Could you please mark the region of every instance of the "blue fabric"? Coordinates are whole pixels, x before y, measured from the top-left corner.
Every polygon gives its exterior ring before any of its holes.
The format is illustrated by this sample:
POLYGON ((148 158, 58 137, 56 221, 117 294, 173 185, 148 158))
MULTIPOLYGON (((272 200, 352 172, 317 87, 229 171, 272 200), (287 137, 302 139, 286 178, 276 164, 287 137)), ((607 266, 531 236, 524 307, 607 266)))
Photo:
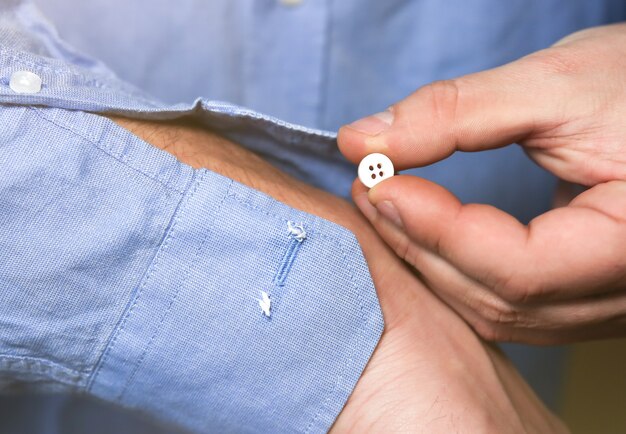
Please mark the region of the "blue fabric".
POLYGON ((318 432, 327 430, 344 404, 382 332, 382 319, 373 286, 358 245, 352 234, 334 224, 290 208, 265 195, 204 169, 195 171, 97 115, 61 109, 5 106, 2 111, 3 139, 0 184, 0 282, 2 286, 0 363, 3 387, 10 389, 30 383, 39 390, 77 390, 142 410, 195 431, 251 431, 318 432), (282 287, 273 280, 291 243, 287 221, 301 222, 307 233, 282 287), (264 317, 257 303, 261 289, 270 293, 273 301, 272 318, 264 317))
MULTIPOLYGON (((186 115, 261 154, 274 165, 303 180, 346 198, 355 170, 339 156, 332 131, 342 124, 382 109, 426 83, 496 66, 548 45, 577 29, 625 19, 626 5, 622 0, 388 0, 305 0, 297 7, 287 7, 275 0, 150 1, 100 0, 37 0, 44 16, 32 4, 14 0, 0 0, 0 329, 0 384, 4 390, 80 391, 145 412, 193 431, 325 431, 338 413, 379 338, 382 322, 369 274, 354 238, 340 227, 289 208, 253 190, 205 170, 194 171, 94 113, 105 112, 147 119, 171 119, 186 115), (286 221, 302 222, 308 233, 281 288, 272 282, 290 243, 286 221), (12 71, 30 70, 44 78, 41 93, 17 96, 7 85, 12 71), (271 293, 276 302, 271 321, 263 317, 257 304, 260 289, 271 293)), ((488 153, 456 155, 446 161, 414 172, 447 186, 463 199, 493 204, 525 221, 548 208, 555 182, 514 147, 488 153)))
MULTIPOLYGON (((46 15, 56 26, 61 36, 93 59, 99 59, 124 80, 170 104, 191 103, 200 96, 242 105, 293 123, 334 132, 340 125, 383 109, 424 84, 497 66, 548 46, 564 36, 579 29, 626 19, 626 1, 617 0, 305 0, 297 7, 284 7, 279 0, 214 0, 201 2, 189 0, 153 0, 149 2, 117 0, 36 0, 46 15)), ((511 147, 489 152, 456 155, 440 163, 410 172, 445 185, 464 201, 493 204, 526 222, 550 207, 555 183, 554 178, 531 162, 518 147, 511 147)), ((353 168, 341 163, 331 142, 321 153, 309 151, 322 143, 299 134, 288 149, 277 144, 289 138, 268 136, 266 122, 254 132, 256 140, 247 140, 250 124, 235 121, 226 128, 224 118, 211 116, 213 128, 227 129, 229 137, 253 147, 276 165, 279 158, 288 163, 281 166, 295 176, 346 197, 355 172, 353 168), (294 155, 289 151, 302 140, 308 141, 294 155)), ((515 348, 507 352, 548 405, 557 406, 564 353, 561 349, 515 348)), ((75 56, 73 62, 100 71, 106 70, 101 63, 75 56)), ((67 48, 48 42, 51 52, 67 53, 67 48)), ((217 106, 204 105, 215 113, 217 106)))
MULTIPOLYGON (((564 36, 579 29, 626 19, 626 3, 622 0, 320 0, 305 0, 297 7, 284 7, 279 0, 228 0, 192 1, 153 0, 149 2, 118 0, 37 0, 43 11, 56 25, 62 37, 84 52, 103 61, 123 79, 169 103, 192 102, 199 96, 232 102, 300 125, 334 131, 341 125, 381 110, 427 83, 497 66, 548 46, 564 36)), ((412 172, 444 185, 466 201, 494 204, 525 222, 549 208, 555 180, 529 160, 520 149, 512 147, 482 154, 458 154, 441 163, 412 172)), ((345 194, 350 184, 341 182, 336 187, 345 194)))
MULTIPOLYGON (((345 228, 288 207, 265 195, 207 170, 193 170, 99 115, 87 112, 104 110, 163 119, 187 114, 218 128, 266 154, 277 154, 274 163, 307 179, 319 165, 347 177, 350 166, 340 159, 330 134, 288 124, 250 110, 206 101, 173 107, 156 102, 115 77, 96 63, 83 61, 60 44, 28 5, 3 11, 7 22, 24 22, 22 30, 37 29, 29 46, 44 38, 38 50, 27 52, 3 45, 0 52, 0 288, 0 385, 3 391, 78 391, 140 411, 193 432, 326 432, 343 406, 380 338, 383 322, 375 291, 357 241, 345 228), (17 95, 7 84, 12 72, 26 69, 43 77, 43 91, 34 95, 17 95), (286 253, 293 249, 287 222, 302 223, 307 235, 286 269, 280 268, 286 253), (262 290, 272 297, 272 316, 267 319, 257 303, 262 290), (274 281, 281 270, 281 283, 274 281)), ((329 179, 320 177, 319 184, 331 186, 329 179)))

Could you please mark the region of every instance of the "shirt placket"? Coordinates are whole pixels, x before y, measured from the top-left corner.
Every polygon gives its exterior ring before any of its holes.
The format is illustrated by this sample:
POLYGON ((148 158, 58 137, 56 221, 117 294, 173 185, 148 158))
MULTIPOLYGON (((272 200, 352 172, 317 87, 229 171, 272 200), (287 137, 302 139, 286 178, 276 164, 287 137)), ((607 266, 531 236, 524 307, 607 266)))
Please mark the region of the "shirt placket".
POLYGON ((315 128, 319 123, 327 58, 327 47, 329 36, 329 0, 249 0, 245 14, 246 31, 243 67, 244 105, 262 111, 291 122, 315 128))

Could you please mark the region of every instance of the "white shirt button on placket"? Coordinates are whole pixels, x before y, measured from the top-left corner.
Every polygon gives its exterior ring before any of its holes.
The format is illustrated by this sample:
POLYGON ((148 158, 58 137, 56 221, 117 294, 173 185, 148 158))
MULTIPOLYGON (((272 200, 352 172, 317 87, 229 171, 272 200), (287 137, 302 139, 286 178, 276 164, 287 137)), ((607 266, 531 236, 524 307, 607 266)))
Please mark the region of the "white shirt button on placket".
POLYGON ((42 85, 42 80, 40 76, 34 73, 29 71, 22 70, 14 72, 11 76, 9 82, 9 86, 15 93, 22 94, 34 94, 40 92, 42 85))

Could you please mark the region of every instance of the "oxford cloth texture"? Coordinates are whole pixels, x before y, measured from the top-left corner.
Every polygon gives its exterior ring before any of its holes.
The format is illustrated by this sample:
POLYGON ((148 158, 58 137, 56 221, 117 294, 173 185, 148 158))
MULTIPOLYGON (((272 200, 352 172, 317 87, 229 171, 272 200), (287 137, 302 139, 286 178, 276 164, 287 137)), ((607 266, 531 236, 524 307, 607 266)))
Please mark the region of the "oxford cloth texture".
POLYGON ((96 64, 78 58, 53 37, 28 4, 16 4, 2 12, 27 28, 40 29, 26 47, 3 45, 0 50, 0 250, 0 380, 3 391, 79 391, 140 411, 193 432, 326 432, 342 408, 379 340, 383 325, 376 294, 358 243, 352 234, 340 226, 289 207, 257 191, 205 169, 195 170, 92 111, 105 111, 153 119, 193 116, 198 122, 215 126, 261 153, 281 155, 282 166, 305 180, 322 162, 339 177, 348 175, 352 167, 340 159, 329 133, 295 126, 237 106, 200 100, 192 104, 172 106, 151 99, 96 64), (287 222, 302 225, 307 233, 279 288, 273 280, 292 241, 287 222), (17 94, 5 79, 18 70, 27 70, 43 78, 40 93, 17 94), (272 314, 267 318, 258 305, 261 290, 272 294, 272 314), (311 157, 291 165, 298 154, 311 157))

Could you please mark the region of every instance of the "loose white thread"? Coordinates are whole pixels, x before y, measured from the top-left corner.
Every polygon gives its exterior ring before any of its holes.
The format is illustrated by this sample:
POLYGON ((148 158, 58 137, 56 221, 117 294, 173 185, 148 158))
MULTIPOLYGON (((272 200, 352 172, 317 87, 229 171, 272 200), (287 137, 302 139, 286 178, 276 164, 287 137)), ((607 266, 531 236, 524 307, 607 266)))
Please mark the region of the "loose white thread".
POLYGON ((265 315, 265 316, 270 317, 271 313, 271 300, 266 292, 262 291, 261 292, 262 299, 258 301, 260 307, 265 315))
POLYGON ((288 226, 288 233, 294 237, 298 242, 302 242, 307 236, 306 232, 304 229, 302 224, 294 224, 293 222, 289 221, 287 222, 288 226))

